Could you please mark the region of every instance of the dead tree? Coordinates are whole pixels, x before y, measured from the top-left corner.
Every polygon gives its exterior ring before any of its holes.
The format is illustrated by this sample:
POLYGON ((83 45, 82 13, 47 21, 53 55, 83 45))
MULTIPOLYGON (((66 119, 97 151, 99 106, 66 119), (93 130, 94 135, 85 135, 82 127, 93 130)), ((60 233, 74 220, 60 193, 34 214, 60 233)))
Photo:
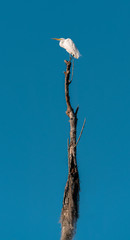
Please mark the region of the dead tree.
POLYGON ((72 81, 71 79, 70 81, 71 58, 70 58, 69 62, 65 60, 66 65, 65 78, 65 97, 67 106, 67 110, 66 113, 69 118, 70 126, 70 142, 68 138, 68 179, 65 187, 63 203, 62 211, 61 216, 61 226, 62 224, 61 240, 72 240, 75 233, 76 228, 76 224, 79 214, 79 197, 80 185, 79 176, 76 158, 76 147, 79 140, 81 136, 84 126, 85 122, 84 122, 79 138, 76 144, 76 136, 77 116, 79 105, 76 109, 76 112, 72 107, 70 101, 69 91, 69 87, 72 81))

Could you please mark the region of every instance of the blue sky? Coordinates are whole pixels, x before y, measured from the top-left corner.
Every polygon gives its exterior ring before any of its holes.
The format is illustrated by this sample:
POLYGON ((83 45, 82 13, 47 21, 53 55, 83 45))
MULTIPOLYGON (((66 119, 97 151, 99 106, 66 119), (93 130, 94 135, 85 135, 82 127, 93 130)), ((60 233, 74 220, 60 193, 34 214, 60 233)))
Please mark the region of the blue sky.
POLYGON ((64 73, 65 68, 64 59, 68 59, 68 54, 58 46, 58 42, 51 40, 52 37, 72 38, 81 52, 82 56, 79 60, 75 60, 74 76, 70 91, 72 104, 74 108, 79 104, 78 124, 77 131, 79 135, 85 116, 87 120, 85 128, 77 150, 77 157, 81 184, 80 201, 80 213, 75 240, 115 240, 130 239, 129 223, 130 207, 129 209, 130 195, 129 189, 130 177, 129 173, 130 165, 130 106, 130 21, 129 17, 130 1, 100 1, 67 1, 13 1, 7 1, 0 3, 0 30, 1 34, 0 41, 0 194, 0 240, 25 240, 60 239, 60 226, 59 221, 62 205, 63 195, 67 177, 67 139, 69 135, 69 120, 65 114, 66 106, 64 95, 64 73))

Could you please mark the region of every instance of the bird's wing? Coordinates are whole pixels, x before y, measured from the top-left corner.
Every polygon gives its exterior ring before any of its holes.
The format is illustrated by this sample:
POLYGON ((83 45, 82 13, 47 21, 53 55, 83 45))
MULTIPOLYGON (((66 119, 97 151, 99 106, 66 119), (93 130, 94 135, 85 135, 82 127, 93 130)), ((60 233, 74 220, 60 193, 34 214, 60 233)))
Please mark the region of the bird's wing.
POLYGON ((64 46, 63 46, 66 50, 66 51, 72 55, 76 58, 79 58, 80 54, 73 41, 69 38, 67 38, 64 42, 64 46))
POLYGON ((75 52, 76 50, 77 52, 77 49, 74 43, 71 39, 67 38, 64 43, 64 47, 70 54, 74 54, 75 52))

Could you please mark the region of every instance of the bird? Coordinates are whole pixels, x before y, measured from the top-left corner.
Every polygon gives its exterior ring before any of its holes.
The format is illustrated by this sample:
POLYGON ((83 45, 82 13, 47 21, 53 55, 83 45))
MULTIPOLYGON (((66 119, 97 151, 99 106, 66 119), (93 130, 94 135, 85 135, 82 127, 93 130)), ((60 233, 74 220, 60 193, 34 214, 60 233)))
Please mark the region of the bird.
POLYGON ((64 48, 67 52, 75 58, 78 59, 81 55, 79 51, 72 40, 70 38, 64 39, 66 38, 51 38, 54 40, 60 41, 59 42, 60 47, 64 48))

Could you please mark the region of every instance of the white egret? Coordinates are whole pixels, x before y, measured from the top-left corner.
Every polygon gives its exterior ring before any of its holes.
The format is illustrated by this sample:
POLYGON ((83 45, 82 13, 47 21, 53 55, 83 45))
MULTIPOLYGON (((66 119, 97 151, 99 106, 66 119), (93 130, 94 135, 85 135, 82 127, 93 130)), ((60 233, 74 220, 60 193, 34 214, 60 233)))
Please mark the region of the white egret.
POLYGON ((66 38, 51 38, 58 41, 61 41, 59 43, 60 47, 64 48, 65 50, 75 58, 77 58, 77 59, 81 56, 78 49, 76 47, 73 41, 69 38, 65 39, 66 38))

